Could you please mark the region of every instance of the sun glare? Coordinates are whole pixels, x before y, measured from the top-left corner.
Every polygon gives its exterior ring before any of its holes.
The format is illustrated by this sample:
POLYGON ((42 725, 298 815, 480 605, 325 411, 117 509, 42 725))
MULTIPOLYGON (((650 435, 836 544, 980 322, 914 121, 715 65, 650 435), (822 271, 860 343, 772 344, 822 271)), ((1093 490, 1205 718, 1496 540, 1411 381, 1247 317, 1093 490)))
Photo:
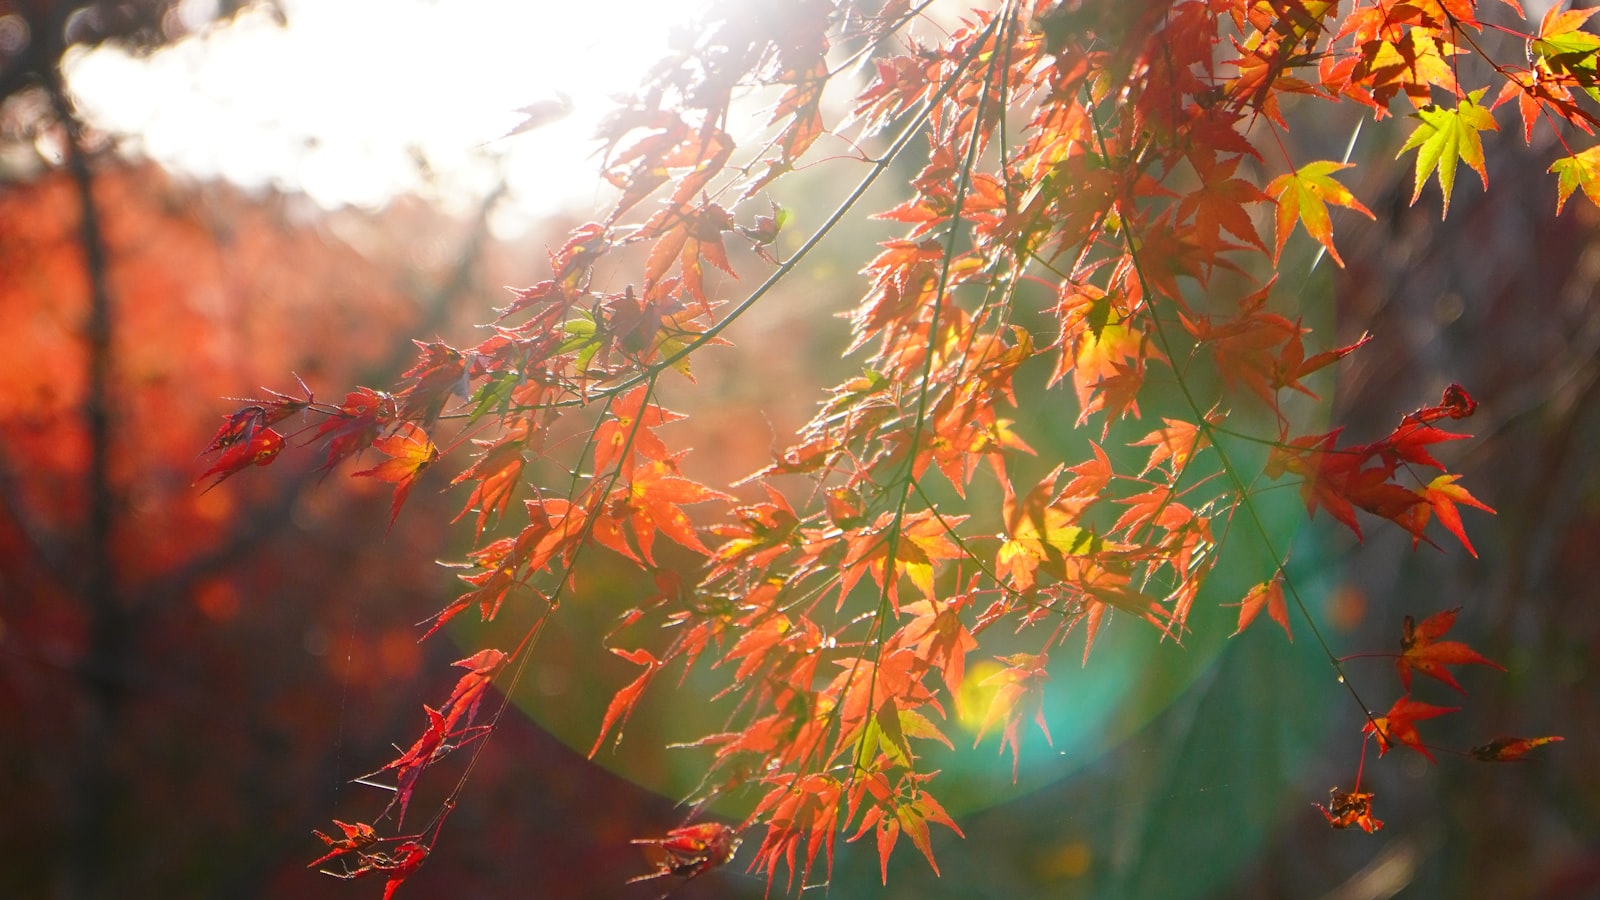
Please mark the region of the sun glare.
POLYGON ((451 207, 471 205, 505 176, 516 206, 527 218, 568 205, 594 206, 597 181, 590 137, 598 120, 614 106, 611 96, 634 90, 648 66, 663 55, 672 26, 690 21, 700 0, 608 0, 604 3, 538 3, 486 0, 286 0, 286 28, 256 12, 141 58, 111 47, 78 52, 66 63, 69 83, 90 121, 171 168, 203 177, 221 177, 242 185, 304 192, 323 206, 376 206, 406 191, 427 193, 451 207), (547 125, 502 139, 526 118, 513 111, 526 107, 566 111, 547 125))

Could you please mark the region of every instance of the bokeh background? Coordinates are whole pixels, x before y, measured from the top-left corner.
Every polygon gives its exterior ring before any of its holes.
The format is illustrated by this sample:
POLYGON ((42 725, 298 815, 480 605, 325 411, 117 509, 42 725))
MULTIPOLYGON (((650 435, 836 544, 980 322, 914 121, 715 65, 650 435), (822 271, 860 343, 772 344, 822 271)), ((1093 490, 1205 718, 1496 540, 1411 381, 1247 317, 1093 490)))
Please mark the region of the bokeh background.
MULTIPOLYGON (((331 818, 370 819, 386 799, 352 780, 391 759, 452 681, 449 666, 479 637, 469 630, 418 644, 416 626, 456 591, 446 561, 468 549, 443 472, 424 481, 390 530, 387 486, 319 468, 307 451, 202 492, 198 454, 236 398, 306 382, 324 398, 391 381, 412 362, 412 338, 466 341, 514 286, 545 278, 545 248, 604 207, 586 137, 614 92, 625 91, 674 39, 696 4, 568 4, 0 0, 0 732, 0 897, 375 897, 378 884, 346 885, 306 869, 331 818), (509 139, 520 106, 564 117, 509 139)), ((1428 732, 1459 748, 1502 734, 1564 734, 1567 740, 1516 766, 1395 754, 1365 769, 1388 826, 1376 835, 1331 831, 1310 804, 1352 777, 1360 717, 1304 634, 1292 645, 1262 626, 1231 641, 1232 610, 1196 613, 1194 639, 1176 650, 1133 628, 1111 628, 1085 667, 1060 666, 1050 694, 1053 745, 1030 733, 1017 785, 993 741, 951 754, 942 777, 966 839, 936 835, 942 879, 905 850, 881 887, 873 848, 842 844, 829 897, 1600 897, 1600 711, 1595 664, 1600 628, 1600 214, 1582 197, 1554 216, 1553 139, 1526 147, 1513 126, 1489 140, 1491 192, 1464 175, 1443 223, 1428 192, 1412 207, 1409 166, 1389 163, 1404 135, 1391 121, 1360 132, 1356 192, 1378 216, 1335 220, 1346 269, 1291 254, 1282 284, 1344 344, 1370 329, 1374 342, 1340 367, 1329 416, 1356 440, 1372 439, 1458 381, 1480 401, 1472 441, 1448 447, 1455 472, 1500 515, 1468 520, 1479 560, 1373 526, 1364 545, 1322 520, 1301 528, 1293 489, 1263 494, 1266 511, 1328 633, 1342 650, 1395 650, 1399 617, 1465 607, 1454 633, 1509 669, 1464 671, 1468 708, 1428 732)), ((622 884, 650 867, 628 839, 680 825, 697 760, 661 746, 715 726, 691 692, 639 710, 620 749, 585 759, 606 702, 631 673, 594 643, 627 602, 568 603, 430 860, 403 888, 404 897, 657 897, 664 886, 622 884)), ((725 482, 756 469, 850 365, 836 355, 863 248, 889 231, 854 222, 732 335, 738 347, 697 361, 697 386, 669 385, 691 476, 725 482)), ((848 163, 796 175, 796 233, 826 215, 812 201, 854 177, 848 163)), ((1343 153, 1356 121, 1327 116, 1297 127, 1293 138, 1325 158, 1343 153)), ((761 897, 741 862, 679 889, 681 897, 761 897)), ((1034 423, 1033 446, 1082 449, 1066 415, 1034 423)), ((1370 685, 1392 684, 1385 660, 1351 666, 1370 685)), ((588 577, 597 595, 636 589, 588 577)))

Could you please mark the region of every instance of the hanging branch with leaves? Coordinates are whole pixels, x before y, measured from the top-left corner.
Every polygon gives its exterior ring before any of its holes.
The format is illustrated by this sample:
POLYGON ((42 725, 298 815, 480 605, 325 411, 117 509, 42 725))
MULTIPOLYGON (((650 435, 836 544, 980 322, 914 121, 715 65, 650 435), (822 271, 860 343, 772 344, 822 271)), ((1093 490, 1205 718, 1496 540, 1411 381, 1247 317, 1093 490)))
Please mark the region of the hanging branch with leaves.
MULTIPOLYGON (((1593 132, 1600 40, 1581 29, 1592 11, 1552 11, 1526 40, 1526 65, 1495 62, 1479 46, 1490 24, 1472 0, 1338 5, 1320 0, 1006 2, 973 11, 947 30, 924 22, 926 3, 743 0, 715 4, 687 45, 600 129, 602 176, 619 194, 605 220, 580 226, 549 257, 549 278, 514 292, 485 340, 461 349, 435 340, 394 388, 356 388, 336 404, 276 393, 231 415, 211 445, 216 480, 277 460, 285 444, 320 444, 326 469, 373 450, 381 461, 357 474, 394 482, 394 515, 424 469, 449 464, 466 496, 458 520, 479 539, 460 577, 468 587, 425 625, 428 635, 470 610, 489 620, 510 602, 532 611, 536 621, 516 648, 479 650, 415 744, 367 777, 393 780, 387 813, 399 827, 417 781, 455 750, 481 751, 506 706, 484 713, 490 683, 509 693, 586 557, 638 568, 664 589, 621 610, 606 648, 639 668, 608 705, 591 754, 602 750, 671 670, 707 659, 735 706, 726 729, 694 742, 708 769, 697 803, 734 790, 756 798, 745 822, 690 824, 650 843, 665 857, 656 875, 692 877, 733 858, 743 833, 756 832, 751 869, 792 888, 831 871, 837 836, 873 839, 884 865, 903 834, 935 869, 931 826, 960 830, 939 802, 929 747, 952 744, 945 731, 974 653, 1000 663, 979 720, 1016 762, 1029 723, 1049 735, 1041 701, 1062 650, 1086 657, 1113 614, 1149 624, 1151 640, 1181 641, 1194 628, 1223 627, 1195 607, 1230 527, 1256 532, 1272 554, 1226 624, 1244 632, 1263 608, 1285 633, 1309 632, 1358 706, 1366 738, 1423 752, 1426 719, 1455 710, 1400 697, 1383 716, 1370 712, 1313 618, 1254 502, 1261 480, 1296 482, 1309 517, 1322 510, 1357 535, 1376 518, 1432 545, 1435 521, 1474 555, 1462 509, 1488 511, 1434 453, 1468 435, 1449 429, 1477 406, 1459 385, 1367 444, 1305 429, 1316 410, 1308 379, 1366 344, 1333 345, 1304 325, 1277 277, 1297 225, 1339 266, 1332 207, 1373 216, 1351 190, 1348 162, 1292 158, 1284 137, 1295 117, 1326 103, 1415 119, 1400 155, 1415 153, 1416 198, 1436 179, 1446 212, 1460 161, 1488 180, 1479 133, 1496 128, 1495 107, 1515 100, 1527 138, 1543 122, 1570 152, 1554 165, 1557 211, 1579 187, 1594 200, 1593 154, 1565 143, 1593 132), (772 464, 744 480, 747 500, 683 476, 670 427, 685 417, 659 404, 661 379, 692 379, 690 361, 787 278, 892 166, 925 151, 907 198, 877 216, 906 227, 865 262, 845 353, 861 361, 861 373, 836 386, 772 464), (785 260, 777 257, 787 214, 766 199, 824 134, 863 148, 861 182, 785 260), (1008 462, 1034 451, 1023 419, 1073 417, 1088 450, 1035 481, 1013 482, 1008 462), (709 269, 735 275, 726 241, 748 241, 769 270, 731 306, 710 288, 709 269), (741 147, 730 131, 736 98, 757 85, 779 96, 761 146, 741 147), (619 291, 597 286, 594 267, 637 244, 644 259, 619 291), (1051 390, 1021 409, 1014 378, 1037 370, 1051 390), (705 560, 696 572, 664 563, 667 543, 705 560), (999 509, 965 498, 978 478, 998 487, 999 509), (1177 412, 1149 422, 1140 405, 1173 394, 1177 412), (1464 57, 1486 58, 1488 83, 1463 83, 1464 57), (987 637, 1004 631, 1029 648, 996 656, 987 637), (856 95, 842 122, 827 121, 838 93, 856 95), (1251 472, 1240 447, 1265 447, 1265 464, 1251 472), (804 476, 810 491, 783 491, 778 476, 804 476), (298 416, 314 423, 286 436, 282 424, 298 416), (562 474, 534 484, 530 470, 562 474)), ((424 830, 380 854, 374 825, 345 823, 318 865, 346 877, 383 872, 392 891, 423 860, 470 774, 471 764, 424 830)), ((1452 610, 1404 626, 1398 675, 1424 674, 1461 690, 1446 665, 1497 665, 1444 635, 1452 610)), ((1335 789, 1323 813, 1334 827, 1381 828, 1358 771, 1351 790, 1335 789)), ((1464 755, 1507 761, 1560 738, 1500 738, 1464 755)))

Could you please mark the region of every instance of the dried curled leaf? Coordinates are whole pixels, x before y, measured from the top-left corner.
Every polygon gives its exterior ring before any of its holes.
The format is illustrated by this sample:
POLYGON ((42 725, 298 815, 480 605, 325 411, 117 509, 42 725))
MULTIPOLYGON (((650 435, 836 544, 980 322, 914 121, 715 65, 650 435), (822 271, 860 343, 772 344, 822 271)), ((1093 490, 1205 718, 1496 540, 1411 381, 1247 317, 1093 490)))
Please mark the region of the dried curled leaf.
POLYGON ((1331 827, 1342 830, 1357 825, 1370 834, 1382 828, 1384 823, 1372 815, 1371 806, 1374 796, 1373 792, 1354 791, 1345 792, 1335 787, 1330 789, 1330 802, 1325 808, 1322 804, 1313 804, 1320 810, 1331 827))

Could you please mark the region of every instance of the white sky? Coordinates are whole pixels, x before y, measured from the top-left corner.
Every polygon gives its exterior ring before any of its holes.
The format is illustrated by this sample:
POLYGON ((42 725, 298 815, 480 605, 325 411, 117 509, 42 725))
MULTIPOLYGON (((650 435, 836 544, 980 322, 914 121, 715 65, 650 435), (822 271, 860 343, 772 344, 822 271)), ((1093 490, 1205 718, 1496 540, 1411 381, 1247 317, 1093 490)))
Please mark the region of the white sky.
POLYGON ((690 21, 700 0, 284 0, 289 26, 281 29, 266 16, 251 14, 140 59, 111 48, 76 53, 65 65, 71 88, 94 125, 127 138, 134 148, 175 169, 243 184, 302 191, 324 206, 376 205, 403 191, 433 193, 449 207, 466 207, 494 183, 497 158, 503 159, 515 205, 529 218, 568 204, 590 209, 602 198, 591 136, 599 119, 614 106, 609 96, 634 90, 647 68, 664 54, 670 26, 690 21), (511 110, 558 96, 570 96, 575 110, 562 121, 504 140, 493 141, 523 119, 511 110), (439 176, 429 187, 418 159, 439 176))

